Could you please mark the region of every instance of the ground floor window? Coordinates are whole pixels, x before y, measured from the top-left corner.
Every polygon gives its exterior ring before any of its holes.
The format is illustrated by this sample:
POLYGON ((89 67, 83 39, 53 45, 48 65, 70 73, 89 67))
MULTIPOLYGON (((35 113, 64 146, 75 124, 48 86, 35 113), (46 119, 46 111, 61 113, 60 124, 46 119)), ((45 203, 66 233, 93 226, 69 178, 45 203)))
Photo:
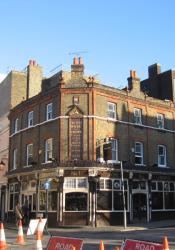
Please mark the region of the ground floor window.
POLYGON ((56 211, 57 209, 57 191, 49 191, 48 194, 48 210, 51 211, 56 211))
POLYGON ((173 182, 167 182, 153 181, 152 184, 152 210, 164 210, 175 209, 175 183, 173 182))
POLYGON ((10 184, 9 187, 9 210, 14 211, 15 206, 19 200, 19 195, 20 187, 18 183, 14 183, 16 184, 10 184))
POLYGON ((97 210, 112 210, 112 191, 99 191, 97 194, 97 210))
POLYGON ((39 196, 39 210, 42 211, 44 210, 45 212, 46 208, 46 191, 40 191, 39 196))
POLYGON ((164 193, 165 201, 165 209, 175 209, 175 193, 173 192, 166 192, 164 193))
MULTIPOLYGON (((114 179, 104 178, 100 178, 100 180, 97 186, 97 210, 100 211, 122 211, 123 209, 124 204, 123 203, 123 198, 122 183, 121 179, 114 179)), ((124 180, 124 188, 125 202, 127 210, 128 210, 128 195, 129 193, 128 184, 127 180, 124 180)))
POLYGON ((48 211, 56 211, 57 209, 57 191, 48 191, 48 200, 47 202, 46 191, 40 191, 39 196, 39 210, 41 211, 45 211, 46 209, 46 204, 48 201, 48 211))
POLYGON ((58 183, 55 179, 51 179, 49 182, 48 197, 48 201, 47 198, 45 186, 45 183, 49 181, 46 179, 42 179, 44 180, 40 180, 40 184, 39 199, 39 210, 41 211, 45 211, 46 209, 46 205, 48 202, 48 211, 57 211, 57 204, 58 190, 57 192, 58 183))
MULTIPOLYGON (((113 197, 114 202, 113 207, 114 210, 122 210, 124 209, 123 198, 123 194, 120 190, 120 192, 114 192, 113 197)), ((127 209, 128 207, 128 205, 127 192, 124 192, 125 196, 125 203, 127 209)))
POLYGON ((152 195, 152 210, 159 210, 163 209, 163 192, 153 192, 152 195))
POLYGON ((23 192, 22 197, 21 201, 22 205, 23 206, 27 204, 27 206, 30 212, 31 211, 36 211, 36 193, 30 194, 24 193, 23 192))
POLYGON ((65 196, 65 211, 87 211, 87 193, 79 192, 72 192, 70 193, 66 193, 65 196))

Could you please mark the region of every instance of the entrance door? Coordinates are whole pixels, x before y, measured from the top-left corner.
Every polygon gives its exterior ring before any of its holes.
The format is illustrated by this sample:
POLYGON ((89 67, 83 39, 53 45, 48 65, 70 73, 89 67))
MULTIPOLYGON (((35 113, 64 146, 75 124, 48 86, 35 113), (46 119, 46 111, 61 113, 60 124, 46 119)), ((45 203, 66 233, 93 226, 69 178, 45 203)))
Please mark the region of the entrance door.
POLYGON ((1 199, 1 220, 3 221, 5 218, 5 194, 6 193, 2 192, 1 199))
POLYGON ((147 197, 145 193, 136 193, 132 195, 133 209, 133 221, 136 222, 142 222, 147 220, 147 197))

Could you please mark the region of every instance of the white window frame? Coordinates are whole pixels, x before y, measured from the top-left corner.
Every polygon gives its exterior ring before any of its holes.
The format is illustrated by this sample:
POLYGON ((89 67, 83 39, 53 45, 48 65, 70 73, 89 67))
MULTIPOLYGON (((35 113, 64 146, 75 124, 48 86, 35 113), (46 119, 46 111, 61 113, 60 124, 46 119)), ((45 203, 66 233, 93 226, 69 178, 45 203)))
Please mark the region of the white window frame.
POLYGON ((142 124, 142 110, 138 108, 134 108, 134 123, 137 124, 142 124))
POLYGON ((45 140, 45 163, 50 162, 52 161, 48 159, 53 157, 53 138, 49 138, 45 140), (50 149, 49 147, 50 145, 50 149))
POLYGON ((111 137, 110 142, 112 146, 111 148, 112 152, 112 159, 111 160, 107 160, 107 163, 110 163, 108 164, 113 163, 117 163, 118 161, 118 140, 113 138, 112 139, 111 137))
POLYGON ((12 170, 18 169, 17 168, 17 150, 16 147, 13 151, 13 166, 12 170))
POLYGON ((167 167, 167 149, 165 145, 158 145, 158 167, 167 167), (163 150, 163 154, 159 154, 159 151, 161 147, 163 150), (161 157, 163 157, 164 164, 161 164, 161 157))
POLYGON ((143 143, 141 142, 137 142, 139 141, 135 142, 134 149, 135 156, 134 154, 135 158, 136 158, 136 157, 141 159, 141 163, 135 163, 135 165, 143 165, 144 152, 143 151, 143 143), (140 150, 138 152, 137 150, 137 146, 140 146, 140 150))
POLYGON ((83 177, 77 177, 75 178, 71 177, 67 177, 66 179, 65 177, 64 184, 64 188, 67 189, 71 189, 69 190, 74 189, 72 190, 77 189, 88 189, 88 182, 87 178, 83 177))
POLYGON ((114 103, 108 102, 107 105, 108 105, 107 108, 107 117, 112 119, 116 119, 116 104, 114 103))
POLYGON ((29 111, 31 112, 28 112, 28 127, 32 127, 33 125, 33 116, 34 112, 33 111, 29 111))
POLYGON ((31 165, 30 160, 29 162, 30 158, 33 158, 33 144, 27 144, 26 151, 26 165, 29 166, 31 165), (31 148, 32 146, 32 153, 30 152, 31 148))
POLYGON ((157 114, 157 127, 161 129, 165 128, 164 127, 164 123, 165 117, 163 114, 157 114))
POLYGON ((19 120, 17 117, 14 122, 14 133, 17 133, 18 132, 19 120))
POLYGON ((48 105, 47 103, 46 110, 46 120, 50 120, 53 119, 53 103, 49 103, 48 105))
MULTIPOLYGON (((97 184, 97 190, 104 191, 108 191, 109 189, 112 193, 112 208, 108 210, 103 210, 97 209, 97 212, 109 212, 107 211, 114 212, 120 212, 123 210, 115 210, 114 207, 114 192, 122 192, 122 183, 121 179, 107 178, 100 178, 99 181, 99 187, 97 184), (111 188, 108 187, 108 181, 112 182, 111 183, 111 188)), ((124 191, 127 192, 127 203, 128 205, 126 209, 127 213, 129 210, 129 187, 128 180, 126 179, 124 179, 124 191)))

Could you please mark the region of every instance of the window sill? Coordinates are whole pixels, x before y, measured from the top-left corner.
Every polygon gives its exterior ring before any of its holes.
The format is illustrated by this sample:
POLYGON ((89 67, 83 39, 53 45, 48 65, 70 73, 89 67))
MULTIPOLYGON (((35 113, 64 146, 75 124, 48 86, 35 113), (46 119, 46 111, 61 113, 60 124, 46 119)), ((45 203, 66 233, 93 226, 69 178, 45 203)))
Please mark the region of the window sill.
POLYGON ((9 171, 14 171, 18 168, 12 168, 14 169, 10 169, 9 171))
POLYGON ((23 168, 26 168, 34 166, 32 165, 27 165, 23 166, 23 168))
POLYGON ((87 213, 89 211, 85 210, 79 210, 75 211, 75 210, 68 211, 64 210, 64 212, 69 213, 78 213, 76 212, 81 213, 82 212, 83 213, 87 213))
POLYGON ((109 164, 117 164, 118 163, 119 165, 120 161, 112 160, 107 160, 106 163, 109 164))
POLYGON ((159 168, 171 168, 166 165, 158 165, 159 168))
POLYGON ((136 166, 140 166, 143 167, 141 166, 145 167, 147 165, 145 164, 133 164, 136 166))
POLYGON ((116 117, 112 118, 114 117, 107 117, 107 120, 110 121, 116 121, 116 117))
POLYGON ((42 165, 46 165, 52 163, 52 161, 49 161, 41 163, 42 165))

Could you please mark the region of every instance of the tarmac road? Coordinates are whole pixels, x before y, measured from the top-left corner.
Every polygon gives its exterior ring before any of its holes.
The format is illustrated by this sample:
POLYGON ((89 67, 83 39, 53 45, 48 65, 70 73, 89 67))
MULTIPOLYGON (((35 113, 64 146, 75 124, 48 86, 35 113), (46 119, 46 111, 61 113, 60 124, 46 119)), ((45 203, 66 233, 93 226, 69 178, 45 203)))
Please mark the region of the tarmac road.
MULTIPOLYGON (((175 227, 167 228, 161 228, 138 230, 133 229, 129 231, 125 230, 118 230, 115 228, 110 227, 106 228, 74 228, 68 229, 70 228, 60 228, 56 230, 49 230, 51 235, 68 237, 78 238, 83 239, 84 244, 83 245, 83 250, 99 250, 99 244, 100 240, 103 240, 105 246, 105 250, 113 250, 117 246, 121 246, 123 239, 132 239, 148 241, 162 243, 163 237, 166 235, 169 241, 170 249, 173 250, 175 249, 175 227)), ((22 246, 19 246, 15 243, 17 235, 17 230, 7 229, 5 230, 6 240, 9 246, 8 249, 14 250, 15 249, 21 250, 23 249, 30 250, 35 249, 36 240, 34 236, 29 236, 31 237, 26 238, 26 245, 22 246)), ((43 248, 45 250, 50 237, 46 232, 42 241, 43 248)))

